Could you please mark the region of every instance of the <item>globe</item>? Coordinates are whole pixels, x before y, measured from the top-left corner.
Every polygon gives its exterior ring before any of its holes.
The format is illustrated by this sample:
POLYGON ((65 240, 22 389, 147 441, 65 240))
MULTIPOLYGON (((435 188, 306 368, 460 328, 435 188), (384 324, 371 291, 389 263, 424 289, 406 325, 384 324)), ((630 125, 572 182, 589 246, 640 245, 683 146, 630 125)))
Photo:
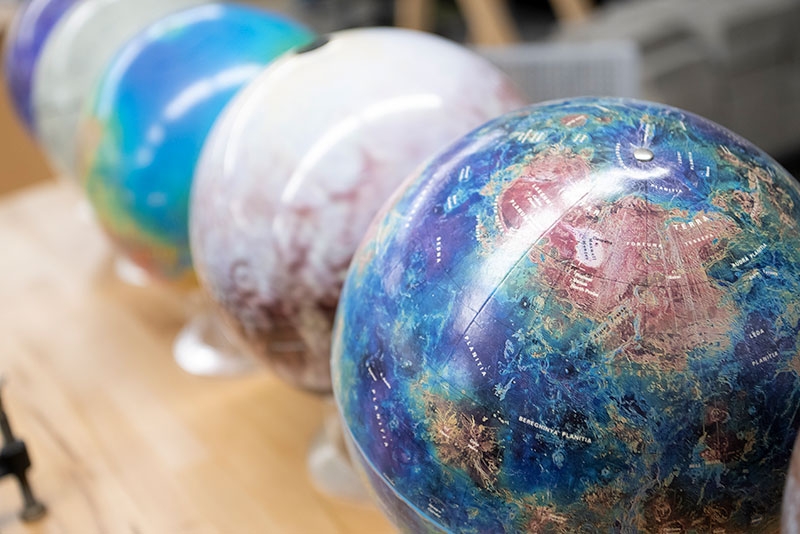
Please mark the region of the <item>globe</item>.
POLYGON ((33 118, 31 100, 33 74, 44 44, 56 24, 77 0, 30 0, 18 8, 10 25, 4 45, 5 50, 4 67, 5 79, 15 111, 29 130, 33 129, 33 118))
POLYGON ((445 39, 428 34, 394 28, 369 28, 336 32, 277 60, 232 102, 210 136, 197 169, 190 210, 191 246, 199 280, 253 353, 287 382, 313 392, 330 392, 330 340, 335 307, 348 264, 373 215, 388 196, 413 169, 438 150, 490 118, 525 105, 507 77, 481 57, 445 39))
POLYGON ((402 187, 374 220, 352 261, 341 295, 333 338, 332 367, 334 391, 356 462, 362 466, 388 514, 403 529, 415 532, 778 532, 780 499, 798 425, 800 294, 800 190, 791 176, 764 152, 724 128, 693 114, 660 104, 605 98, 583 98, 542 104, 506 115, 481 126, 442 152, 402 187))
POLYGON ((169 14, 208 0, 79 0, 54 29, 43 46, 33 72, 31 106, 34 129, 46 155, 57 171, 72 178, 76 177, 77 132, 80 113, 105 69, 124 44, 149 25, 169 14))
POLYGON ((265 65, 294 46, 304 44, 313 39, 311 32, 294 21, 269 12, 223 4, 208 4, 174 13, 149 27, 125 45, 106 71, 80 122, 80 175, 99 222, 122 253, 154 278, 177 285, 189 285, 194 279, 188 233, 189 194, 198 157, 205 139, 215 120, 237 91, 259 74, 265 65))

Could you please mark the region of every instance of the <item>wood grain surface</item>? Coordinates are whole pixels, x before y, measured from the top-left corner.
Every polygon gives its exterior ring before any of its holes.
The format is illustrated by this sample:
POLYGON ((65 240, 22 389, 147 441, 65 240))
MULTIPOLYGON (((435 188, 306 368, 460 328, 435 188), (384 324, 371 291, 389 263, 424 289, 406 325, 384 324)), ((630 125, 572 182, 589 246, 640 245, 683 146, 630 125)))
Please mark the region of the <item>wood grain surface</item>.
POLYGON ((17 519, 21 498, 13 479, 0 480, 0 531, 4 534, 61 533, 373 533, 394 532, 387 521, 372 504, 355 504, 316 493, 305 469, 307 446, 321 425, 324 401, 291 389, 263 371, 244 378, 202 379, 178 370, 171 357, 171 341, 186 318, 185 299, 162 288, 141 289, 124 285, 111 274, 109 245, 89 216, 78 192, 65 183, 48 183, 28 188, 0 200, 0 366, 8 381, 4 397, 16 434, 27 442, 35 465, 29 474, 35 492, 49 507, 49 516, 37 523, 23 524, 17 519))

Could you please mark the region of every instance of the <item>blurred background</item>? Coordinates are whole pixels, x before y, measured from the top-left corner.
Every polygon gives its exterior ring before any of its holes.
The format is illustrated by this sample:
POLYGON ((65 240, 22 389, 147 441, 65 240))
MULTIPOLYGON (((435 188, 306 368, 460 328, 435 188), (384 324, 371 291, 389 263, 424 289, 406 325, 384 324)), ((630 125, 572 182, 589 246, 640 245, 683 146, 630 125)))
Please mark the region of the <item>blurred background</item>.
MULTIPOLYGON (((363 26, 394 25, 424 29, 475 47, 511 75, 533 102, 585 94, 639 97, 675 105, 719 122, 755 143, 778 159, 796 176, 800 165, 800 32, 800 0, 456 0, 266 0, 249 2, 290 14, 320 32, 363 26)), ((52 170, 16 120, 4 91, 0 98, 0 194, 52 176, 52 170)), ((17 1, 0 0, 0 31, 4 31, 17 1)))

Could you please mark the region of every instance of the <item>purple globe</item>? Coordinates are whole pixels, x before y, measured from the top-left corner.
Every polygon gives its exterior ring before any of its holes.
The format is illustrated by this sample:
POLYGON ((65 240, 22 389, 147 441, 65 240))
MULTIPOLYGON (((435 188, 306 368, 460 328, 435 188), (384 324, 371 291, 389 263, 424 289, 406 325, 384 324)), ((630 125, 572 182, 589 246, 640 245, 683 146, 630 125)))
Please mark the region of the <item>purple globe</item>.
POLYGON ((6 81, 15 110, 29 131, 34 131, 34 125, 31 95, 35 68, 42 49, 52 29, 77 0, 30 0, 19 8, 12 23, 6 42, 6 49, 4 67, 6 81))

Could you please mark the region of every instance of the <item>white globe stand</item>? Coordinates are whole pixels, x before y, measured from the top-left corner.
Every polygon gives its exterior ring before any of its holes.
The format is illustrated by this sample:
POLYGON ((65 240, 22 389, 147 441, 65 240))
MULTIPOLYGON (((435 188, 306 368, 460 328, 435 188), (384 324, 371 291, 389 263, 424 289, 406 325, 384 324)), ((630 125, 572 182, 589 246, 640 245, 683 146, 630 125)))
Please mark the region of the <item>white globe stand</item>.
POLYGON ((325 413, 322 427, 312 441, 307 458, 307 465, 310 477, 315 488, 324 495, 349 501, 354 503, 367 505, 370 501, 370 497, 364 484, 358 475, 350 459, 345 443, 340 420, 333 400, 329 397, 325 404, 325 413))
POLYGON ((176 362, 184 371, 197 376, 238 376, 251 373, 258 369, 258 364, 237 342, 233 337, 228 334, 221 318, 203 295, 195 294, 190 296, 192 310, 190 319, 177 335, 173 345, 173 355, 176 362))

